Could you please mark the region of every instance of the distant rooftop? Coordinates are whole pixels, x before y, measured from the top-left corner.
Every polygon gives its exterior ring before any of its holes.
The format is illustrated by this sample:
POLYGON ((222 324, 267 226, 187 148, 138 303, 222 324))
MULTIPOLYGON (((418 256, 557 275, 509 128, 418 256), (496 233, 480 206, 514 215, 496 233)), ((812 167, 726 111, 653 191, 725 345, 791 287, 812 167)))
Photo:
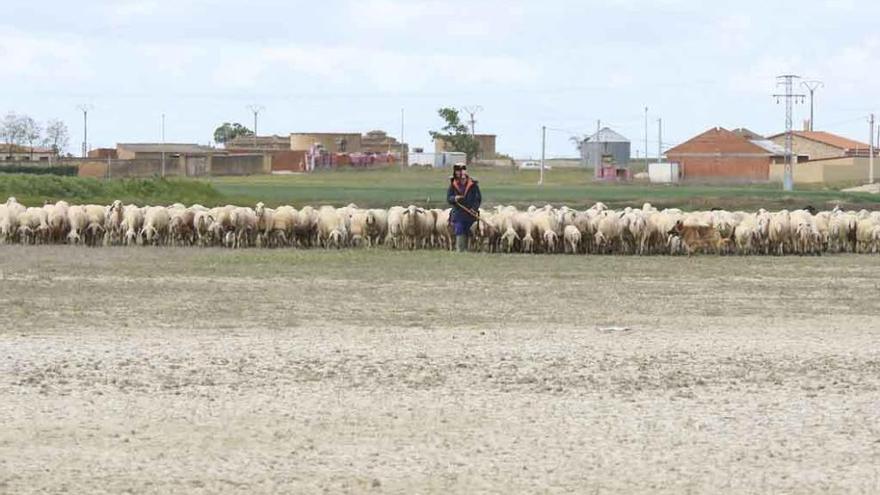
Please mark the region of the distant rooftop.
POLYGON ((218 153, 218 149, 193 143, 117 143, 117 149, 125 149, 132 152, 139 153, 158 153, 162 152, 171 153, 218 153))
POLYGON ((762 140, 765 138, 759 134, 754 132, 747 128, 742 127, 733 130, 732 132, 745 138, 751 140, 762 140))
MULTIPOLYGON (((50 153, 54 151, 50 148, 37 146, 32 147, 13 144, 11 147, 11 152, 16 153, 50 153)), ((4 153, 10 153, 10 146, 4 143, 0 143, 0 150, 4 153)))
POLYGON ((750 142, 762 148, 775 156, 786 156, 785 148, 767 139, 750 139, 750 142))
POLYGON ((597 132, 587 138, 586 141, 591 142, 620 142, 625 143, 630 141, 627 138, 607 127, 604 127, 597 132))
MULTIPOLYGON (((844 150, 865 150, 869 149, 869 144, 857 141, 825 131, 793 131, 794 135, 844 150)), ((768 137, 771 139, 784 135, 786 133, 781 133, 768 137)))

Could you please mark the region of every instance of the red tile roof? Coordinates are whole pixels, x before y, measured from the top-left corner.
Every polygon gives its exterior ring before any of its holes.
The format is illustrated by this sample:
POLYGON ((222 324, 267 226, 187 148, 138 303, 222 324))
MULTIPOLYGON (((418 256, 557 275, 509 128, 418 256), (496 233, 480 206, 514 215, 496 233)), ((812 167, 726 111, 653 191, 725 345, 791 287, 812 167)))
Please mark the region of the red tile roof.
POLYGON ((769 152, 763 148, 754 144, 741 135, 720 127, 715 127, 667 151, 665 155, 710 154, 748 154, 770 156, 769 152))
MULTIPOLYGON (((869 144, 857 141, 838 135, 823 131, 793 131, 794 135, 807 139, 826 144, 830 146, 844 150, 853 150, 860 149, 865 150, 869 149, 869 144)), ((781 136, 785 136, 783 132, 770 137, 770 139, 781 136)))

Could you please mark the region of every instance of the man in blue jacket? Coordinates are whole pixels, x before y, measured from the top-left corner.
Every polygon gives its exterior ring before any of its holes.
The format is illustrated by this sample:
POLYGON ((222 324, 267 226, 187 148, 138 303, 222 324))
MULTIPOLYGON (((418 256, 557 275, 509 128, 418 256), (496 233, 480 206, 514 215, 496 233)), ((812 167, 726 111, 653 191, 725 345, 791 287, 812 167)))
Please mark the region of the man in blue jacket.
POLYGON ((450 221, 453 225, 456 242, 456 251, 465 252, 468 248, 468 237, 472 224, 478 219, 481 202, 481 194, 478 182, 468 176, 466 164, 454 164, 453 169, 453 175, 450 179, 450 185, 447 192, 447 201, 452 207, 450 221))

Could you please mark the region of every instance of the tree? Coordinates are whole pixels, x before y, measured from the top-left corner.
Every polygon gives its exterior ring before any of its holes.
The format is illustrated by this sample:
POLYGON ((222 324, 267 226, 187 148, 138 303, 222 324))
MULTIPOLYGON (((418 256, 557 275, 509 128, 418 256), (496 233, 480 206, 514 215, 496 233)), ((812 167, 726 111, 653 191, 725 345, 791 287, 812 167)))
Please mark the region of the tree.
POLYGON ((60 157, 64 152, 69 144, 69 133, 66 124, 62 121, 55 119, 48 121, 46 126, 44 142, 45 146, 51 149, 56 157, 60 157))
POLYGON ((461 122, 459 111, 453 108, 445 107, 438 110, 439 116, 445 121, 446 125, 439 131, 430 131, 429 133, 434 140, 441 140, 445 141, 449 150, 465 153, 469 164, 479 151, 479 143, 469 131, 468 126, 461 122))
POLYGON ((20 117, 22 134, 22 138, 23 142, 27 143, 30 151, 30 158, 33 159, 33 153, 34 143, 39 142, 42 132, 42 128, 32 117, 25 115, 20 117))
POLYGON ((0 126, 0 136, 5 144, 9 159, 11 159, 15 147, 20 146, 24 139, 24 131, 21 117, 13 112, 9 112, 4 117, 0 126))
POLYGON ((246 127, 238 123, 234 123, 224 122, 222 125, 215 129, 214 134, 214 142, 225 144, 240 136, 253 136, 254 132, 246 127))
POLYGON ((33 148, 35 144, 40 142, 40 138, 42 134, 42 128, 33 118, 27 115, 19 115, 13 112, 8 112, 0 124, 0 136, 6 146, 8 157, 11 158, 16 147, 21 147, 25 144, 29 145, 31 160, 33 157, 33 148))

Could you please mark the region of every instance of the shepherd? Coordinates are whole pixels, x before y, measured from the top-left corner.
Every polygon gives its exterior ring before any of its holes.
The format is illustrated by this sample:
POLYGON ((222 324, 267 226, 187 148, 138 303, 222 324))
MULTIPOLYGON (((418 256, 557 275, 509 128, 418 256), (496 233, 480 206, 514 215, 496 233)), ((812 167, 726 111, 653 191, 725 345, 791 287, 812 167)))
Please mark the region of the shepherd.
POLYGON ((466 164, 458 163, 453 166, 453 175, 450 179, 450 185, 447 192, 447 200, 452 208, 450 219, 453 226, 456 242, 456 251, 465 253, 468 249, 468 238, 472 224, 479 220, 479 210, 481 203, 481 192, 477 181, 468 176, 466 164))

